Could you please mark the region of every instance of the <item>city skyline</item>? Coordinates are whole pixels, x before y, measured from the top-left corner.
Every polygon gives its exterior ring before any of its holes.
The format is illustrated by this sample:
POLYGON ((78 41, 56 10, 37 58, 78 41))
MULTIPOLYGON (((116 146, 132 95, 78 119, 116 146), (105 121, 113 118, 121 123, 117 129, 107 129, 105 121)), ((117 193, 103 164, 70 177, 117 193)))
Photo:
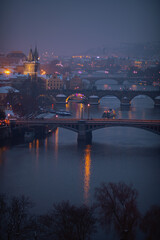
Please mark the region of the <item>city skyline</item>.
POLYGON ((17 0, 13 1, 9 0, 2 0, 0 28, 2 36, 1 34, 0 50, 5 52, 15 50, 21 50, 27 53, 29 48, 37 45, 40 52, 49 51, 54 52, 55 55, 71 55, 85 52, 86 51, 91 48, 104 47, 112 47, 117 45, 122 42, 129 43, 140 43, 145 42, 160 41, 160 35, 158 29, 158 25, 160 21, 159 11, 160 3, 156 0, 128 1, 124 0, 120 2, 116 0, 112 1, 108 0, 94 1, 63 1, 38 0, 32 1, 21 1, 17 0))

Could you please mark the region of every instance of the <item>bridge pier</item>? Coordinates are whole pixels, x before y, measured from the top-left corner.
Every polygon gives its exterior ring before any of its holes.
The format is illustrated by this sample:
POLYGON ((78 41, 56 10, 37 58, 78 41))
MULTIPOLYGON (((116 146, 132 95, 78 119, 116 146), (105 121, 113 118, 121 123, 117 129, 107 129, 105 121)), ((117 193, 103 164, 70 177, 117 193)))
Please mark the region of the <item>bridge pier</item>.
POLYGON ((99 103, 99 97, 95 95, 91 95, 90 97, 89 95, 89 101, 88 101, 90 105, 98 105, 99 103))
POLYGON ((154 106, 156 107, 160 107, 160 99, 158 98, 156 99, 154 99, 154 106))
POLYGON ((79 123, 79 125, 77 141, 79 143, 91 143, 92 141, 92 131, 86 131, 86 122, 85 120, 81 120, 77 122, 79 123))
POLYGON ((66 97, 67 99, 66 95, 62 94, 58 94, 57 96, 56 94, 56 103, 59 104, 66 104, 66 97))
POLYGON ((92 140, 92 132, 90 131, 91 132, 87 132, 84 134, 78 133, 77 141, 78 143, 82 143, 91 144, 92 140))
POLYGON ((131 106, 130 98, 129 100, 127 97, 123 97, 121 100, 121 101, 120 105, 123 106, 131 106))

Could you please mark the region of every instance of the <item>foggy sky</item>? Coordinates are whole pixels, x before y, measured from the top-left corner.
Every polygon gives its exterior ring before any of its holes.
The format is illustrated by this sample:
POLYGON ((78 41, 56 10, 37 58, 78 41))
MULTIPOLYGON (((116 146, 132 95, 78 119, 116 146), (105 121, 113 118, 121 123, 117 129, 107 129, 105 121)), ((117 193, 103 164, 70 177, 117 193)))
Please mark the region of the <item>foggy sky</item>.
POLYGON ((0 0, 1 4, 0 11, 0 51, 21 50, 28 54, 30 46, 34 47, 36 43, 40 52, 46 50, 53 51, 58 55, 62 55, 73 54, 84 51, 92 47, 97 47, 106 45, 111 46, 120 42, 137 42, 160 41, 160 33, 159 29, 160 19, 160 0, 0 0))

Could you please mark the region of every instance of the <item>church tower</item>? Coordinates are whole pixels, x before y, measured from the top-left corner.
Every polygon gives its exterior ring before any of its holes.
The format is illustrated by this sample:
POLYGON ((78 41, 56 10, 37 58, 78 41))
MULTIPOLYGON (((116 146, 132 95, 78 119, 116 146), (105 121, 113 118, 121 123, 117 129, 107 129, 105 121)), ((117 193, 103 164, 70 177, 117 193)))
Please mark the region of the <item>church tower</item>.
POLYGON ((35 47, 34 56, 33 54, 34 61, 38 61, 39 55, 38 56, 37 46, 35 47))
POLYGON ((28 61, 31 62, 33 60, 33 56, 32 49, 30 49, 28 57, 28 61))
POLYGON ((39 73, 39 58, 37 48, 36 46, 34 51, 33 53, 32 48, 30 49, 29 54, 27 60, 24 64, 24 75, 25 75, 29 74, 32 78, 36 78, 38 73, 39 73))

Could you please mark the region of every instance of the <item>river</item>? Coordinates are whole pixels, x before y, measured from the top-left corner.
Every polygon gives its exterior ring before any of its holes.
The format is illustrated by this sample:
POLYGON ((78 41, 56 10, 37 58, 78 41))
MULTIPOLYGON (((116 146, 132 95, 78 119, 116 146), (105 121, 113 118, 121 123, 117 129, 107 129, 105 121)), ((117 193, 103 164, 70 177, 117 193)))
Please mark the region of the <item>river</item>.
MULTIPOLYGON (((4 146, 0 148, 0 193, 4 193, 10 196, 14 195, 17 196, 23 194, 30 197, 36 204, 33 212, 40 213, 44 213, 51 208, 52 204, 64 200, 68 200, 74 204, 83 204, 81 203, 92 204, 94 201, 94 189, 99 186, 101 182, 117 182, 122 181, 128 184, 132 184, 138 191, 138 206, 143 214, 151 205, 160 203, 160 136, 148 131, 140 129, 124 127, 112 127, 94 131, 93 134, 92 145, 82 146, 77 146, 77 133, 64 129, 58 129, 45 139, 37 139, 29 143, 22 142, 17 145, 13 144, 4 146)), ((160 108, 154 108, 154 104, 150 98, 145 96, 141 96, 132 100, 132 104, 129 110, 120 108, 119 100, 113 97, 103 98, 98 106, 91 106, 88 113, 88 106, 83 106, 84 117, 100 118, 106 107, 114 108, 117 114, 117 118, 138 119, 160 119, 160 108)), ((83 104, 75 103, 69 103, 65 108, 73 113, 73 117, 80 118, 83 104)))

